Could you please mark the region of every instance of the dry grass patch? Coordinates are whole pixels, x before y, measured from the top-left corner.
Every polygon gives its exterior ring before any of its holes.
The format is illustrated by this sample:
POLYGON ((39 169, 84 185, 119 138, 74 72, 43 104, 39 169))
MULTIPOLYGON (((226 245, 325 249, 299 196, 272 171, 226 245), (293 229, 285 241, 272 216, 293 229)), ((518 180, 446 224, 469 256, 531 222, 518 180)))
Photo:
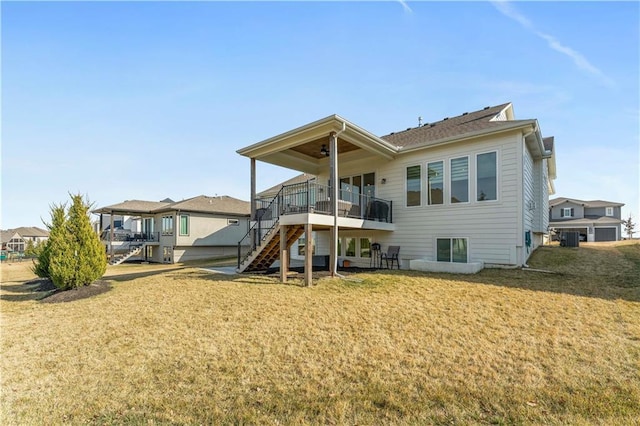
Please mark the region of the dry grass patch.
MULTIPOLYGON (((361 283, 321 278, 313 288, 279 284, 267 276, 221 276, 195 269, 161 265, 135 266, 109 270, 113 291, 67 304, 47 305, 31 300, 2 299, 2 398, 0 412, 6 423, 17 424, 120 424, 124 423, 179 424, 383 424, 487 424, 634 424, 640 414, 640 327, 640 291, 638 280, 640 255, 637 245, 629 247, 544 248, 536 253, 530 265, 559 272, 554 275, 516 270, 487 270, 472 277, 395 272, 356 274, 361 283), (605 256, 601 269, 590 265, 605 256)), ((22 272, 4 269, 2 297, 13 294, 19 281, 30 279, 22 272)))

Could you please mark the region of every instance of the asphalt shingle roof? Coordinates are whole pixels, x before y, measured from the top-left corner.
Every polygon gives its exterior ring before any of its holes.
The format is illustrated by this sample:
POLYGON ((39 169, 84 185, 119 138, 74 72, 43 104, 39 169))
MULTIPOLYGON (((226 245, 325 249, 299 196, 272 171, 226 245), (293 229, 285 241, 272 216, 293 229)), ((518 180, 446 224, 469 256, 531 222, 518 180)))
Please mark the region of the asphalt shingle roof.
POLYGON ((436 122, 423 124, 422 126, 392 133, 381 138, 399 147, 400 150, 409 148, 420 145, 426 146, 440 141, 475 133, 485 130, 489 131, 512 127, 522 124, 534 123, 534 120, 500 120, 490 121, 496 119, 511 103, 503 104, 464 114, 455 117, 447 118, 436 122))
POLYGON ((199 196, 176 202, 159 202, 139 200, 129 200, 116 204, 100 208, 93 211, 93 213, 109 213, 113 211, 117 214, 130 214, 153 213, 179 210, 183 211, 227 214, 246 215, 250 215, 250 206, 249 202, 240 200, 227 196, 218 196, 212 197, 201 195, 199 196))
POLYGON ((161 208, 170 204, 171 203, 165 202, 161 202, 138 200, 126 200, 126 201, 112 205, 100 208, 93 211, 95 213, 108 213, 113 210, 114 211, 136 213, 147 213, 155 209, 161 208))
POLYGON ((20 227, 14 229, 2 230, 0 234, 0 239, 3 243, 7 242, 16 234, 23 238, 28 237, 49 237, 49 231, 36 227, 20 227))
POLYGON ((593 208, 604 207, 615 207, 624 206, 624 203, 613 202, 601 200, 592 200, 588 201, 571 198, 559 197, 553 199, 549 201, 549 205, 552 207, 556 206, 568 201, 578 204, 581 204, 587 207, 593 208))
POLYGON ((241 200, 228 196, 216 196, 212 197, 202 195, 174 203, 154 210, 156 212, 178 210, 195 212, 214 213, 243 215, 250 215, 251 207, 249 202, 241 200))

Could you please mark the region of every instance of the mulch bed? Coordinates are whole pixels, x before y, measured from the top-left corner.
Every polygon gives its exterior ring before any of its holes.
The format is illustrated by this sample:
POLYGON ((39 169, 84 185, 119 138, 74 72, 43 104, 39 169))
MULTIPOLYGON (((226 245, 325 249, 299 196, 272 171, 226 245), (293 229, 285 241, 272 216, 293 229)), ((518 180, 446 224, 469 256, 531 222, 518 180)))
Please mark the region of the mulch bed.
POLYGON ((107 292, 112 288, 108 282, 103 280, 97 280, 87 286, 83 286, 75 289, 65 290, 59 290, 50 279, 37 279, 26 284, 34 284, 35 286, 32 290, 35 292, 46 292, 44 296, 39 301, 43 303, 60 303, 83 299, 107 292))

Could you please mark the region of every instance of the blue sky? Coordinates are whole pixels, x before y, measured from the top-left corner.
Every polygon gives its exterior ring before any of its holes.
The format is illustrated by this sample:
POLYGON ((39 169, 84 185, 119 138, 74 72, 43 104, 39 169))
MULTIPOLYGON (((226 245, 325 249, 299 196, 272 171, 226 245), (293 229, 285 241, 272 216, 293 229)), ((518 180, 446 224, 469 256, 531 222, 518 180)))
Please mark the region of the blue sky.
MULTIPOLYGON (((178 200, 206 193, 249 199, 249 161, 234 151, 303 124, 336 113, 380 136, 416 125, 420 115, 426 123, 511 100, 518 119, 538 118, 544 136, 555 136, 558 174, 556 196, 624 202, 623 215, 631 214, 640 223, 639 3, 635 2, 186 2, 62 2, 2 2, 2 228, 42 225, 41 218, 49 219, 49 205, 68 200, 68 192, 85 194, 99 207, 131 199, 159 200, 168 197, 178 200)), ((258 163, 258 190, 269 187, 297 173, 258 163)))

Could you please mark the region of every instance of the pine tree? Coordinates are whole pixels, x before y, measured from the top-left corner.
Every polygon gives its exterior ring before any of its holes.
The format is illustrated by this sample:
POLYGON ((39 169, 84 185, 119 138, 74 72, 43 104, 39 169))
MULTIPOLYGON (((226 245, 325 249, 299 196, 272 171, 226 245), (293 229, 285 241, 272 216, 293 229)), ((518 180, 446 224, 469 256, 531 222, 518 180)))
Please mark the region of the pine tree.
POLYGON ((89 219, 89 212, 90 204, 79 194, 71 196, 72 204, 69 209, 67 227, 71 242, 72 249, 70 257, 73 261, 74 266, 71 280, 69 284, 73 288, 89 284, 103 275, 106 270, 106 254, 99 240, 98 235, 94 232, 89 219))
POLYGON ((52 244, 57 245, 56 239, 62 238, 62 234, 66 225, 66 218, 65 205, 55 205, 55 204, 50 207, 51 223, 44 223, 48 229, 50 234, 48 239, 38 245, 37 261, 34 263, 33 272, 38 276, 44 278, 51 278, 50 267, 50 258, 51 246, 52 244))
POLYGON ((635 224, 632 220, 632 217, 630 213, 628 220, 623 221, 624 228, 630 240, 631 239, 632 239, 634 232, 635 228, 635 224))
POLYGON ((84 201, 82 195, 71 195, 72 203, 67 213, 64 206, 53 206, 52 211, 52 225, 50 229, 50 234, 42 261, 38 263, 37 268, 41 265, 42 273, 48 272, 48 276, 58 288, 65 290, 87 285, 103 275, 106 270, 106 255, 97 235, 92 229, 89 217, 90 204, 84 201), (48 270, 44 267, 48 262, 48 270))
POLYGON ((73 250, 71 242, 71 236, 68 229, 68 218, 66 212, 65 205, 53 207, 52 216, 52 226, 49 237, 47 246, 48 254, 48 273, 50 278, 57 287, 63 290, 71 288, 71 283, 73 272, 75 266, 71 254, 73 250))

